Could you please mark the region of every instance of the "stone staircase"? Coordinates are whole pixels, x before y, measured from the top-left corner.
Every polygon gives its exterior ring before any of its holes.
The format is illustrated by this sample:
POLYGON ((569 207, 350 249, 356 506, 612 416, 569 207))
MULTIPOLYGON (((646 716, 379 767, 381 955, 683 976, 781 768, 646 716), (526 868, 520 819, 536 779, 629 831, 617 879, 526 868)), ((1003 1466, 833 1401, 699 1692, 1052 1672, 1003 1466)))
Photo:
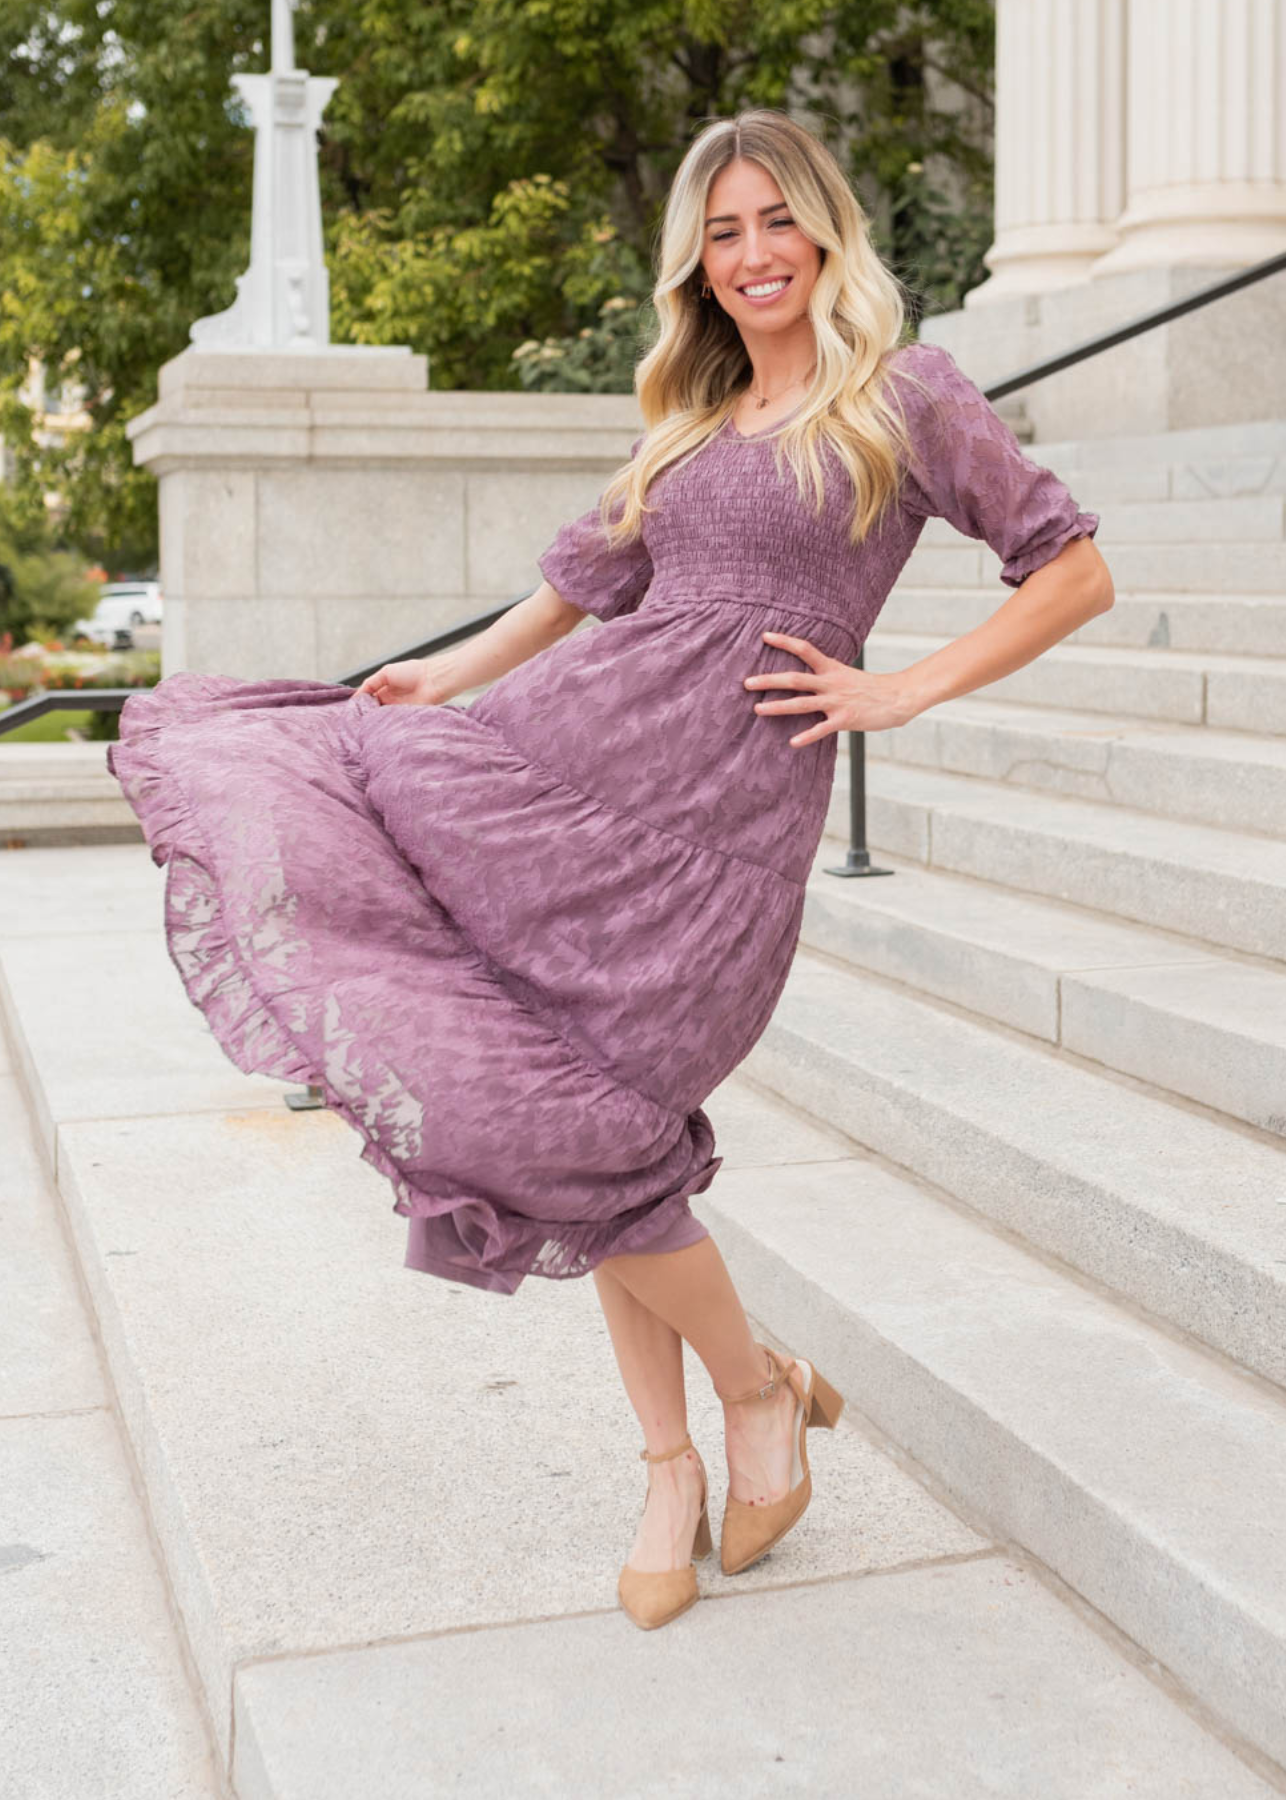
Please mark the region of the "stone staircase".
MULTIPOLYGON (((770 1027, 740 1072, 766 1093, 868 1146, 871 1161, 707 1198, 743 1292, 789 1342, 806 1343, 860 1407, 967 1511, 1033 1553, 1278 1766, 1286 1753, 1286 424, 1034 449, 1103 520, 1098 539, 1116 579, 1118 604, 1030 667, 867 742, 868 837, 892 878, 837 880, 847 829, 847 785, 842 774, 809 892, 800 954, 770 1027)), ((981 621, 997 604, 997 558, 934 521, 867 645, 868 669, 898 668, 981 621)))
MULTIPOLYGON (((800 1529, 745 1579, 701 1574, 706 1603, 660 1640, 625 1629, 609 1595, 621 1524, 638 1504, 632 1431, 589 1283, 528 1283, 512 1302, 405 1275, 386 1190, 330 1113, 288 1113, 280 1084, 233 1071, 182 994, 160 937, 160 880, 140 843, 17 852, 0 863, 0 1000, 34 1141, 47 1161, 221 1791, 249 1800, 345 1800, 355 1792, 636 1796, 660 1768, 678 1792, 727 1796, 773 1791, 1061 1800, 1286 1795, 1286 567, 1286 426, 1037 449, 1104 518, 1099 540, 1118 580, 1118 604, 1032 668, 867 742, 870 839, 892 878, 839 881, 848 798, 841 768, 794 969, 767 1033, 710 1105, 726 1164, 693 1208, 713 1229, 764 1337, 816 1360, 849 1399, 842 1429, 813 1446, 818 1495, 800 1529), (754 1695, 767 1667, 780 1701, 771 1723, 754 1695), (594 1466, 594 1506, 564 1478, 594 1466)), ((868 645, 868 667, 893 667, 981 621, 1003 597, 990 553, 933 527, 868 645)), ((690 1361, 695 1439, 718 1443, 712 1403, 690 1361)), ((181 1791, 164 1770, 117 1784, 140 1796, 181 1791)), ((66 1666, 98 1685, 103 1655, 85 1666, 69 1629, 66 1666)))
POLYGON ((136 818, 106 766, 104 742, 10 743, 0 734, 0 847, 48 846, 93 843, 143 842, 136 818))

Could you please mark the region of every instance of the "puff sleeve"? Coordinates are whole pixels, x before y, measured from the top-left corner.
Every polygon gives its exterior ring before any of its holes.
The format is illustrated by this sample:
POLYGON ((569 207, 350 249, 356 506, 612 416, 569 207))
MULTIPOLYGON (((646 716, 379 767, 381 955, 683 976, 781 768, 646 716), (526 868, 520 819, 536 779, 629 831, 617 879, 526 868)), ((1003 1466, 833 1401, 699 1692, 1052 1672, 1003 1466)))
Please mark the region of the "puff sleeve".
MULTIPOLYGON (((597 504, 591 510, 561 528, 550 546, 537 560, 542 574, 567 602, 603 620, 637 609, 652 579, 652 562, 641 536, 615 548, 605 542, 597 504)), ((641 435, 630 448, 632 460, 643 440, 641 435)))
POLYGON ((900 364, 925 382, 926 393, 909 383, 899 385, 912 447, 912 460, 903 487, 903 505, 925 517, 943 517, 965 535, 984 540, 1002 560, 1001 580, 1015 588, 1077 536, 1093 536, 1100 522, 1098 514, 1081 510, 1066 486, 1053 472, 1031 461, 977 386, 963 374, 948 351, 934 344, 916 343, 901 352, 900 364))

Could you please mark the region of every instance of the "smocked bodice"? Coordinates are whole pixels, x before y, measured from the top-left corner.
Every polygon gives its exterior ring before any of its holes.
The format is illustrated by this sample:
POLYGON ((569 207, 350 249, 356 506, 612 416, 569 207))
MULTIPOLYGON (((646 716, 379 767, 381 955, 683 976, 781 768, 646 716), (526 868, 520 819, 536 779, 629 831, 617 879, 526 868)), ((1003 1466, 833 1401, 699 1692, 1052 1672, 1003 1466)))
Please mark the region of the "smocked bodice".
POLYGON ((782 690, 747 691, 745 677, 802 669, 796 652, 765 641, 765 631, 790 634, 835 660, 852 663, 929 516, 939 515, 990 543, 1003 559, 1002 579, 1015 585, 1075 536, 1097 528, 1057 477, 1026 459, 1010 431, 945 352, 914 345, 896 355, 894 373, 914 372, 922 385, 899 382, 911 442, 900 496, 863 542, 851 541, 852 488, 845 469, 827 448, 824 504, 814 512, 784 457, 779 472, 774 432, 739 435, 729 422, 690 458, 665 470, 651 483, 642 533, 628 543, 608 544, 597 507, 564 526, 540 560, 542 573, 563 598, 609 624, 606 631, 576 632, 500 679, 471 705, 469 716, 559 783, 688 844, 707 846, 797 885, 803 882, 822 827, 837 745, 833 731, 801 747, 790 742, 821 715, 754 713, 754 698, 781 699, 782 690), (718 804, 702 782, 673 780, 673 745, 720 773, 718 804))
POLYGON ((742 437, 729 424, 689 462, 662 472, 650 489, 641 540, 651 567, 645 604, 659 606, 678 598, 703 602, 745 599, 772 602, 804 617, 832 622, 851 640, 845 653, 854 656, 922 529, 924 515, 898 508, 877 540, 855 545, 848 536, 853 494, 847 471, 832 453, 824 453, 826 480, 823 508, 817 515, 799 497, 790 465, 777 474, 778 437, 771 432, 742 437))
POLYGON ((854 544, 849 533, 854 497, 848 473, 829 447, 822 450, 825 496, 818 513, 783 456, 779 470, 777 428, 742 436, 729 421, 696 453, 664 470, 651 484, 641 535, 631 543, 606 546, 597 508, 565 526, 540 561, 541 570, 563 597, 604 619, 649 603, 742 596, 803 608, 842 627, 860 645, 914 547, 927 517, 944 516, 966 535, 985 540, 1002 559, 1001 580, 1016 586, 1072 538, 1096 531, 1098 515, 1082 512, 1060 478, 1027 458, 1012 433, 944 349, 916 343, 894 353, 888 366, 910 440, 899 495, 864 541, 854 544))

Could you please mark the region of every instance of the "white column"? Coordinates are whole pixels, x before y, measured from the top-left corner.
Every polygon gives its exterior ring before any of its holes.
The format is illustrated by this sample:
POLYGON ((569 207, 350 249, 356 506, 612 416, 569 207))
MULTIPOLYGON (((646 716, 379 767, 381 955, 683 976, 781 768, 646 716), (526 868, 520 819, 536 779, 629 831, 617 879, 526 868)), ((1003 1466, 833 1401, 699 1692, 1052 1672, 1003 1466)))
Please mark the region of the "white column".
POLYGON ((1118 223, 1120 243, 1095 266, 1094 276, 1147 267, 1202 263, 1242 266, 1286 250, 1286 0, 1129 0, 1128 189, 1126 208, 1118 223))
POLYGON ((1095 263, 1116 241, 1114 224, 1124 200, 1125 0, 997 0, 995 184, 996 239, 985 258, 992 277, 965 297, 966 309, 1022 294, 1062 288, 1086 279, 1095 263))

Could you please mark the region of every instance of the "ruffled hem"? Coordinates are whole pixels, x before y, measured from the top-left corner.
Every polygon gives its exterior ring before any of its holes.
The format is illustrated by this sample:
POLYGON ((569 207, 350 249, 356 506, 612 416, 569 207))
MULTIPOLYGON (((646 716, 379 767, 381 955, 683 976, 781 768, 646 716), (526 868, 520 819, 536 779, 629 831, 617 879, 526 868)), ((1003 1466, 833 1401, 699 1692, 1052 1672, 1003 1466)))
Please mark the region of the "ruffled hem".
POLYGON ((695 1125, 694 1150, 704 1161, 678 1187, 657 1200, 619 1214, 611 1220, 612 1237, 607 1242, 602 1221, 571 1228, 564 1222, 532 1222, 532 1232, 519 1239, 522 1249, 515 1255, 515 1237, 509 1223, 519 1215, 507 1215, 502 1247, 494 1255, 476 1254, 464 1247, 460 1225, 499 1220, 489 1201, 451 1202, 450 1225, 462 1240, 462 1257, 431 1253, 445 1249, 436 1233, 422 1236, 414 1230, 417 1221, 441 1218, 444 1206, 420 1197, 405 1206, 400 1195, 393 1208, 411 1218, 405 1266, 486 1290, 512 1294, 527 1276, 537 1274, 556 1279, 580 1278, 611 1256, 681 1248, 709 1235, 707 1228, 689 1212, 688 1200, 707 1189, 722 1163, 722 1156, 712 1156, 714 1132, 703 1108, 688 1116, 695 1125), (551 1266, 549 1252, 552 1247, 560 1253, 551 1266), (620 1230, 623 1221, 632 1219, 635 1225, 620 1230))
MULTIPOLYGON (((696 1237, 708 1234, 687 1210, 689 1197, 706 1190, 721 1165, 710 1120, 700 1107, 688 1115, 695 1165, 677 1186, 655 1199, 603 1219, 579 1222, 541 1220, 499 1209, 485 1196, 434 1196, 416 1188, 354 1103, 336 1088, 259 991, 254 970, 225 926, 219 886, 198 815, 178 778, 159 755, 158 735, 167 725, 191 716, 183 700, 221 704, 227 688, 245 690, 249 684, 218 677, 171 677, 168 694, 158 689, 129 698, 121 712, 121 740, 108 746, 107 764, 139 819, 153 862, 166 868, 164 919, 167 948, 190 1001, 202 1012, 225 1055, 241 1072, 312 1085, 320 1088, 327 1106, 362 1138, 360 1156, 390 1183, 395 1195, 392 1210, 409 1219, 448 1219, 460 1248, 460 1260, 449 1257, 407 1264, 490 1291, 512 1294, 529 1274, 554 1279, 581 1278, 607 1257, 646 1249, 689 1217, 696 1237)), ((478 966, 490 969, 486 957, 473 946, 478 966)))

